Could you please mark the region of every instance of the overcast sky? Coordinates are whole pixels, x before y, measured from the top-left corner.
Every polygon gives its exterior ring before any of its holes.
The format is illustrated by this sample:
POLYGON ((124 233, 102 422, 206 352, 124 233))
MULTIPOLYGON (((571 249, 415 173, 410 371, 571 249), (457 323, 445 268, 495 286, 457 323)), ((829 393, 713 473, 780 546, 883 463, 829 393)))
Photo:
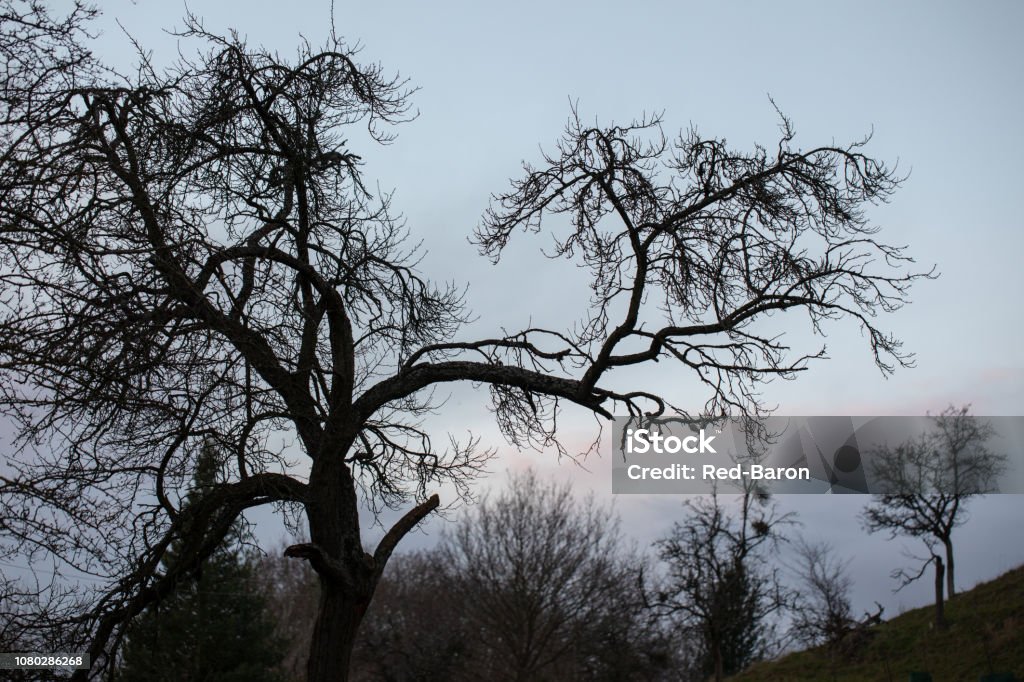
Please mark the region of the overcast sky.
MULTIPOLYGON (((663 112, 668 132, 692 125, 741 149, 775 142, 778 122, 768 96, 796 123, 798 147, 853 141, 874 130, 870 153, 911 173, 891 203, 870 212, 888 243, 906 244, 922 266, 937 265, 942 277, 915 287, 912 305, 882 321, 917 355, 917 366, 885 380, 873 365, 867 343, 854 323, 831 324, 826 339, 813 339, 804 325, 794 324, 788 340, 796 350, 813 351, 826 342, 830 359, 816 363, 795 382, 774 382, 764 393, 780 414, 919 414, 971 402, 975 414, 1024 415, 1024 353, 1021 349, 1024 233, 1019 202, 1024 152, 1024 42, 1020 41, 1024 4, 1013 2, 802 2, 642 3, 548 2, 337 2, 333 11, 339 33, 365 46, 361 56, 411 79, 419 115, 388 149, 360 149, 368 177, 396 190, 395 203, 429 251, 422 268, 431 276, 470 283, 469 300, 481 330, 522 327, 529 321, 569 325, 586 295, 571 265, 543 260, 539 250, 550 245, 550 236, 519 235, 502 265, 493 267, 466 241, 492 193, 504 190, 524 159, 535 161, 559 136, 573 100, 586 120, 625 122, 646 112, 663 112)), ((865 497, 790 497, 779 503, 802 514, 807 535, 832 540, 853 563, 859 609, 879 600, 894 610, 928 601, 929 585, 892 597, 888 571, 901 563, 898 547, 863 535, 856 517, 865 497)), ((1024 562, 1024 499, 1003 495, 973 502, 971 522, 958 534, 958 583, 965 588, 1024 562)), ((300 33, 316 44, 327 34, 329 3, 193 1, 188 6, 214 30, 233 27, 251 40, 291 54, 300 33)), ((112 21, 114 17, 163 63, 174 57, 175 41, 158 30, 180 24, 184 4, 140 1, 105 1, 101 53, 115 61, 128 59, 127 40, 112 21)), ((589 461, 589 473, 544 453, 514 453, 505 448, 479 489, 502 482, 504 468, 533 466, 611 498, 607 462, 589 461)), ((642 547, 665 532, 680 513, 679 498, 650 496, 616 500, 627 528, 642 547)), ((435 427, 477 431, 503 447, 482 405, 486 394, 459 387, 435 427)), ((685 376, 662 372, 661 389, 678 404, 698 408, 706 398, 685 376)), ((566 439, 579 444, 593 437, 593 421, 578 419, 567 421, 566 439)), ((408 540, 410 546, 433 543, 439 522, 408 540)))

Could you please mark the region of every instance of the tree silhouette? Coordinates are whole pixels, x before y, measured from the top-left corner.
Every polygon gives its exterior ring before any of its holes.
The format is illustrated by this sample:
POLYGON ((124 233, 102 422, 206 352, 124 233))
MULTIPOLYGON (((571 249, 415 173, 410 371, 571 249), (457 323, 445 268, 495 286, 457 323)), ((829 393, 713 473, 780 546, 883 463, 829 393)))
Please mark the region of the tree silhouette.
POLYGON ((683 521, 675 523, 669 535, 657 543, 660 558, 666 565, 666 579, 653 590, 652 608, 692 635, 699 643, 698 672, 701 680, 713 676, 716 681, 735 674, 772 653, 776 644, 771 616, 791 604, 791 595, 782 587, 776 570, 767 568, 766 550, 780 538, 779 527, 793 521, 789 515, 778 515, 768 496, 748 488, 738 499, 738 511, 730 511, 715 494, 686 501, 687 514, 683 521))
MULTIPOLYGON (((237 523, 220 546, 196 568, 194 574, 183 578, 167 598, 144 611, 128 627, 116 678, 120 682, 198 682, 215 679, 219 682, 278 682, 282 679, 274 670, 283 655, 284 643, 276 639, 264 598, 257 590, 251 568, 239 545, 242 530, 237 523)), ((213 449, 209 447, 199 456, 194 486, 186 504, 195 504, 205 491, 215 486, 220 465, 213 449)), ((173 543, 167 553, 167 564, 177 564, 178 543, 173 543)))
POLYGON ((416 270, 417 256, 391 200, 364 178, 361 154, 370 144, 393 140, 393 126, 409 118, 409 88, 332 35, 321 48, 303 42, 292 59, 210 32, 191 16, 180 36, 184 58, 158 71, 141 45, 136 69, 123 76, 97 62, 86 47, 88 12, 80 7, 64 18, 50 16, 36 3, 2 0, 0 46, 7 66, 0 99, 0 407, 18 426, 20 454, 0 483, 3 557, 35 556, 94 576, 104 584, 65 593, 61 585, 19 596, 17 628, 58 650, 88 650, 96 673, 110 667, 121 631, 132 618, 170 595, 175 585, 214 552, 243 510, 268 504, 301 512, 311 540, 286 551, 315 568, 321 589, 308 666, 310 681, 344 678, 356 632, 389 557, 402 537, 440 503, 427 489, 449 481, 462 491, 489 454, 473 439, 437 448, 425 428, 433 389, 454 381, 487 386, 498 425, 513 444, 558 447, 557 416, 568 404, 607 419, 615 411, 659 415, 674 408, 663 396, 630 380, 628 368, 660 360, 704 382, 706 403, 692 413, 761 413, 756 384, 770 376, 792 377, 824 350, 793 353, 759 319, 788 309, 803 311, 816 331, 826 319, 845 317, 858 321, 883 372, 907 361, 896 339, 877 328, 873 315, 901 307, 915 274, 903 250, 878 242, 863 207, 886 200, 901 182, 892 169, 864 154, 864 142, 795 149, 793 127, 783 116, 779 144, 742 153, 692 130, 669 142, 657 117, 622 126, 589 127, 574 113, 556 150, 496 198, 475 232, 481 252, 497 260, 516 230, 540 230, 542 217, 560 213, 554 256, 582 266, 591 278, 594 305, 565 330, 528 328, 489 338, 461 340, 460 327, 469 314, 455 285, 435 286, 416 270), (182 504, 204 442, 232 454, 227 477, 193 505, 182 504), (359 516, 360 500, 372 508, 409 508, 372 551, 364 549, 359 516))
POLYGON ((969 498, 993 491, 997 479, 1005 467, 1006 456, 991 451, 986 444, 995 431, 992 425, 969 414, 969 407, 949 407, 932 419, 935 428, 916 439, 893 446, 884 445, 872 454, 872 473, 884 491, 875 497, 862 513, 862 522, 869 533, 888 531, 891 537, 902 535, 923 539, 928 550, 917 573, 898 570, 893 574, 904 586, 920 578, 930 564, 935 567, 936 625, 944 628, 943 605, 943 574, 945 578, 945 596, 955 596, 955 567, 952 536, 955 529, 967 520, 966 508, 969 498), (934 544, 942 544, 945 559, 934 551, 934 544))
POLYGON ((855 624, 850 597, 852 582, 847 569, 847 562, 836 557, 834 547, 826 542, 813 543, 801 538, 795 545, 795 566, 792 567, 798 581, 798 588, 794 594, 790 629, 797 640, 810 648, 824 644, 834 647, 855 624))
POLYGON ((613 510, 598 505, 593 498, 575 499, 568 484, 543 483, 534 471, 512 476, 502 493, 485 499, 458 524, 439 550, 454 587, 466 602, 458 610, 468 622, 462 627, 472 636, 475 658, 469 679, 508 680, 512 681, 568 679, 614 680, 657 679, 669 662, 653 629, 649 627, 640 595, 643 563, 628 551, 613 510))

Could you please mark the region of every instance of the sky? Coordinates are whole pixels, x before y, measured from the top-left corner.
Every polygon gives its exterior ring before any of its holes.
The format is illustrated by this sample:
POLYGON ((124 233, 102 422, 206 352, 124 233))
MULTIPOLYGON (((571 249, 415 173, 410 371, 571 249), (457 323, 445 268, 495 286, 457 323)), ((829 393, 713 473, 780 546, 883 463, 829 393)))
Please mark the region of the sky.
MULTIPOLYGON (((553 147, 575 102, 585 120, 625 122, 646 112, 663 112, 668 133, 694 126, 741 149, 776 141, 778 120, 768 97, 796 124, 798 146, 849 142, 873 132, 869 153, 910 173, 890 203, 868 213, 886 242, 905 245, 925 270, 934 264, 942 276, 914 287, 911 306, 881 320, 916 356, 916 367, 885 378, 873 365, 866 339, 852 322, 826 325, 827 338, 813 338, 804 324, 789 324, 787 341, 797 350, 815 351, 825 342, 829 359, 815 363, 795 381, 772 383, 763 394, 783 414, 915 415, 969 402, 978 415, 1024 415, 1024 352, 1021 348, 1024 228, 1018 201, 1022 180, 1024 88, 1024 4, 1012 2, 718 2, 545 2, 496 3, 444 2, 335 2, 333 14, 338 33, 364 46, 360 57, 409 78, 418 115, 389 147, 360 149, 368 178, 396 191, 394 201, 428 251, 421 268, 431 277, 469 283, 468 301, 479 320, 469 334, 524 326, 530 322, 569 325, 587 298, 573 267, 541 257, 550 235, 518 235, 502 263, 495 267, 466 241, 493 193, 505 190, 524 160, 540 160, 540 149, 553 147)), ((892 596, 889 570, 905 564, 897 546, 864 534, 857 519, 864 497, 787 497, 779 505, 801 513, 808 537, 830 540, 848 559, 856 582, 855 607, 866 609, 876 600, 887 606, 887 615, 929 601, 928 583, 892 596)), ((507 446, 490 423, 483 392, 459 386, 432 427, 438 432, 474 430, 502 451, 475 490, 501 486, 507 469, 533 468, 611 501, 608 461, 558 462, 552 453, 517 452, 507 446)), ((282 3, 193 0, 188 7, 214 30, 234 28, 251 41, 291 55, 300 34, 315 44, 327 35, 332 10, 327 2, 282 3)), ((959 586, 964 589, 1024 562, 1024 498, 1006 495, 973 501, 970 523, 957 535, 959 586)), ((159 29, 182 25, 183 3, 104 1, 97 51, 112 62, 128 63, 130 44, 115 19, 163 64, 175 58, 177 44, 159 29)), ((628 532, 643 549, 682 516, 679 497, 632 496, 614 501, 628 532)), ((683 377, 665 373, 659 387, 678 404, 699 407, 707 398, 683 377)), ((565 422, 564 438, 572 444, 593 439, 593 419, 573 416, 565 422)), ((438 519, 405 542, 408 548, 433 544, 446 522, 438 519)), ((269 517, 259 517, 266 538, 274 535, 269 517)))

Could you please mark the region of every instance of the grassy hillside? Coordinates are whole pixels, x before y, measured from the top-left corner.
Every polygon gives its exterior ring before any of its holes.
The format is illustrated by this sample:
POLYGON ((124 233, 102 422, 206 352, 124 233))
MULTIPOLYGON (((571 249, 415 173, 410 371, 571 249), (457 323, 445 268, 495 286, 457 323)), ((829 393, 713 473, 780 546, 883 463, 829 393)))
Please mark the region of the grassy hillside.
POLYGON ((835 659, 823 648, 794 653, 776 661, 757 665, 732 679, 745 682, 807 680, 836 681, 907 682, 910 671, 929 671, 935 682, 962 680, 976 682, 991 670, 997 672, 1014 672, 1019 680, 1024 680, 1024 567, 1019 567, 998 578, 959 595, 947 603, 946 613, 950 626, 946 632, 934 632, 931 627, 933 612, 930 606, 910 611, 872 628, 866 641, 848 656, 835 659))

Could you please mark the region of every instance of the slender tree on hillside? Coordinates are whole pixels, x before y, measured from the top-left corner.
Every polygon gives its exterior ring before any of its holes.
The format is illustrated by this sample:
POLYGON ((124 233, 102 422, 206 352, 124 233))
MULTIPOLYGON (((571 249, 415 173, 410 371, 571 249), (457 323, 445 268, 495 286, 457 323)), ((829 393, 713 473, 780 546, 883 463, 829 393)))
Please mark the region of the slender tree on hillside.
POLYGON ((442 447, 430 440, 426 424, 435 390, 462 381, 488 390, 497 423, 512 444, 558 448, 558 416, 567 406, 602 417, 666 413, 675 408, 631 370, 654 361, 705 388, 688 414, 759 413, 757 383, 771 376, 793 377, 824 349, 791 352, 769 323, 782 310, 803 314, 815 330, 834 317, 858 322, 882 371, 907 361, 898 341, 878 328, 874 315, 900 308, 915 277, 904 251, 878 240, 864 208, 888 199, 901 182, 894 170, 865 153, 865 143, 798 147, 785 117, 778 143, 744 152, 692 130, 670 140, 655 116, 624 125, 587 125, 574 112, 557 147, 496 197, 474 233, 482 254, 497 260, 516 231, 538 231, 553 214, 554 256, 590 275, 593 303, 559 329, 526 328, 470 339, 460 329, 469 316, 456 285, 434 285, 416 270, 417 252, 389 195, 364 174, 362 158, 410 117, 411 88, 331 34, 322 48, 302 41, 291 58, 206 29, 192 16, 180 35, 182 58, 168 69, 157 68, 142 45, 135 68, 113 71, 88 51, 88 11, 78 5, 66 18, 48 14, 38 2, 0 0, 0 277, 0 411, 17 423, 19 448, 0 481, 0 558, 23 561, 29 556, 94 576, 97 582, 74 590, 14 591, 14 630, 52 651, 86 651, 94 665, 79 680, 112 668, 125 626, 164 600, 219 547, 243 510, 266 505, 300 511, 310 539, 286 550, 316 570, 320 592, 306 671, 310 682, 345 679, 356 633, 391 554, 402 538, 440 503, 429 491, 447 482, 462 491, 489 454, 472 439, 442 447), (224 478, 191 505, 184 502, 205 441, 232 455, 224 478), (373 548, 364 546, 359 504, 408 510, 373 548))
POLYGON ((934 427, 916 439, 893 446, 884 446, 872 454, 872 474, 886 492, 875 497, 862 513, 863 524, 870 533, 885 531, 892 537, 903 535, 924 540, 928 553, 922 558, 920 572, 898 570, 893 574, 905 585, 919 579, 930 565, 935 568, 936 624, 944 627, 943 600, 955 595, 955 567, 953 547, 953 531, 967 520, 967 505, 970 498, 993 491, 997 479, 1005 467, 1006 455, 990 451, 987 443, 995 431, 988 421, 970 416, 968 407, 950 407, 932 419, 934 427), (936 552, 936 545, 941 545, 941 554, 936 552))

